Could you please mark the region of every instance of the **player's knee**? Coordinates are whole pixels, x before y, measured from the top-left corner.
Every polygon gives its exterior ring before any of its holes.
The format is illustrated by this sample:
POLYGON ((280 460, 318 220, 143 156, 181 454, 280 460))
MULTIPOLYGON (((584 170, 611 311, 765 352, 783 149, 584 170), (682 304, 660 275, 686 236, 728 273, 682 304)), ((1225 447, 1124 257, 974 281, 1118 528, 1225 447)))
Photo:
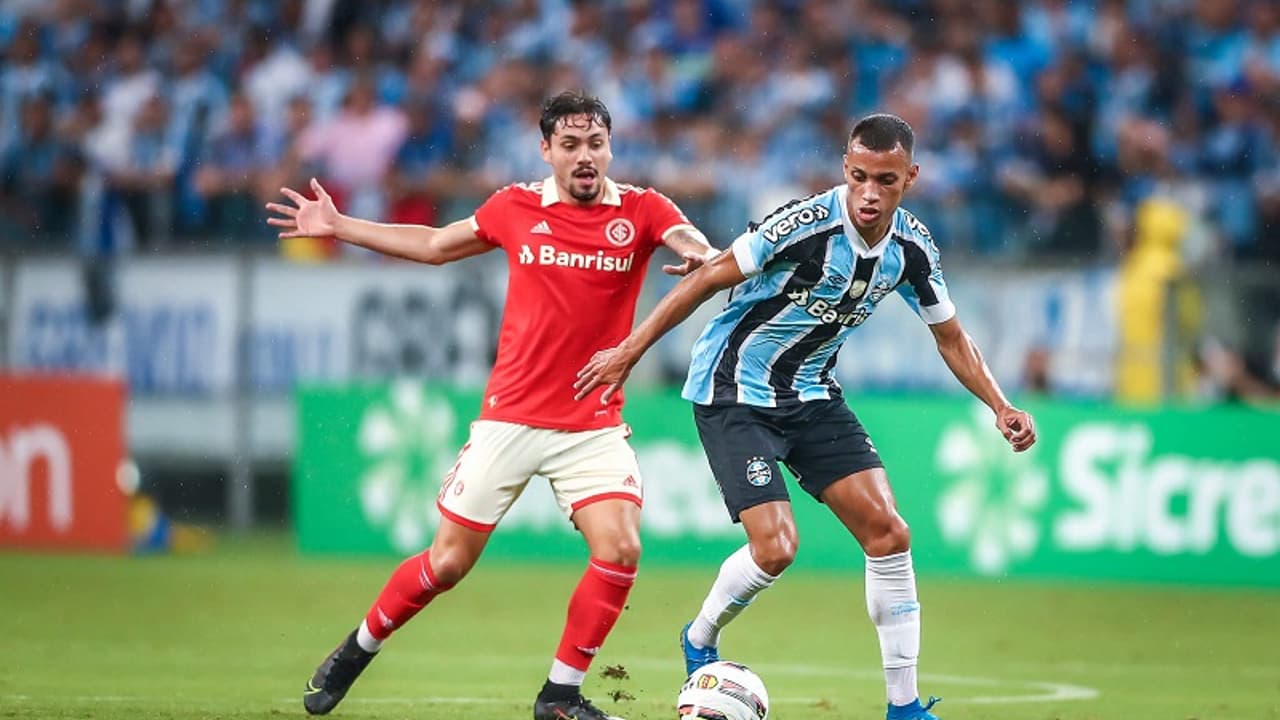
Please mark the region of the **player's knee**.
POLYGON ((888 515, 881 521, 876 523, 863 544, 864 553, 871 557, 882 557, 904 552, 910 549, 910 530, 905 521, 896 512, 888 515))
POLYGON ((626 567, 635 567, 639 564, 642 548, 638 535, 618 536, 604 546, 593 551, 593 556, 602 561, 626 567))
POLYGON ((455 585, 465 577, 475 564, 475 559, 463 552, 447 548, 441 549, 433 548, 430 555, 431 568, 436 582, 443 586, 450 586, 455 585))
POLYGON ((770 575, 777 576, 793 563, 798 549, 798 539, 793 529, 787 529, 773 534, 765 539, 753 541, 751 545, 752 556, 756 563, 762 570, 770 575))

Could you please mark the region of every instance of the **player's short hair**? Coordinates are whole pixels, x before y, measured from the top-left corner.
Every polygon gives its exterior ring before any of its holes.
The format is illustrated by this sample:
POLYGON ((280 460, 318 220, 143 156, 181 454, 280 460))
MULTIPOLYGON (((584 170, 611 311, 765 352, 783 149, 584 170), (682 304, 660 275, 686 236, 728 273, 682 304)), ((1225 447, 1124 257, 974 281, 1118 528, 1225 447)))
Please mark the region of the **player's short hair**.
POLYGON ((554 133, 557 126, 563 118, 576 115, 590 115, 611 134, 611 116, 605 104, 597 97, 578 90, 572 90, 563 92, 548 99, 543 103, 539 125, 544 139, 549 140, 554 133))
POLYGON ((872 151, 890 151, 900 144, 908 156, 913 152, 914 134, 910 125, 900 117, 892 114, 880 113, 864 117, 855 124, 849 136, 849 143, 857 142, 872 151))

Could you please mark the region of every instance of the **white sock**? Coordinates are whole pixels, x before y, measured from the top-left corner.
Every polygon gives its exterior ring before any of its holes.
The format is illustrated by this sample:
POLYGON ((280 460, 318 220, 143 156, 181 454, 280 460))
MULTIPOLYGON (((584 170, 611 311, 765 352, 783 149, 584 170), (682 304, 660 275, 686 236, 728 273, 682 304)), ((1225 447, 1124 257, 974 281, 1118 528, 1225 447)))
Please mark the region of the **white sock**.
POLYGON ((378 652, 382 646, 382 642, 373 636, 369 630, 366 621, 362 621, 357 632, 357 642, 360 647, 367 652, 372 653, 378 652))
POLYGON ((879 636, 889 704, 905 706, 918 698, 916 670, 920 647, 920 611, 910 550, 899 554, 876 558, 866 557, 866 597, 868 612, 879 636))
POLYGON ((887 695, 889 702, 895 705, 906 705, 919 697, 917 682, 917 666, 911 666, 902 668, 885 668, 887 695))
POLYGON ((723 563, 719 573, 689 631, 689 638, 693 645, 704 648, 718 646, 720 631, 749 605, 758 593, 770 586, 778 578, 768 574, 757 565, 750 554, 750 545, 745 545, 728 557, 723 563))
POLYGON ((557 659, 553 659, 551 669, 548 675, 548 679, 553 683, 564 685, 582 686, 588 671, 571 667, 557 659))

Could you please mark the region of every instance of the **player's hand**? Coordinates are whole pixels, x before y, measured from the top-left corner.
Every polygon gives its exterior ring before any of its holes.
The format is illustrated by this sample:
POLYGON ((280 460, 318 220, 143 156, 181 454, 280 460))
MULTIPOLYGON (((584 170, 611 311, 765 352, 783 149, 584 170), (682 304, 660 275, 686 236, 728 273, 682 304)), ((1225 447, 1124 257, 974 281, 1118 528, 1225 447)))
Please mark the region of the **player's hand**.
POLYGON ((294 205, 271 202, 266 204, 266 208, 282 217, 269 217, 266 223, 283 229, 278 233, 278 238, 307 237, 330 237, 334 235, 339 215, 332 199, 316 179, 312 178, 309 184, 317 200, 311 200, 290 188, 284 187, 280 190, 294 205))
POLYGON ((705 264, 718 255, 720 251, 713 248, 704 253, 692 252, 686 252, 681 255, 685 262, 679 265, 664 265, 662 270, 669 275, 682 276, 689 274, 705 264))
POLYGON ((607 403, 614 394, 620 390, 636 361, 619 346, 596 352, 589 361, 578 373, 578 378, 574 385, 576 391, 575 400, 581 400, 587 396, 596 388, 603 385, 607 386, 601 397, 601 404, 607 403))
POLYGON ((997 413, 996 424, 1000 431, 1016 452, 1023 452, 1032 446, 1036 440, 1036 433, 1032 416, 1027 413, 1012 406, 1006 406, 997 413))

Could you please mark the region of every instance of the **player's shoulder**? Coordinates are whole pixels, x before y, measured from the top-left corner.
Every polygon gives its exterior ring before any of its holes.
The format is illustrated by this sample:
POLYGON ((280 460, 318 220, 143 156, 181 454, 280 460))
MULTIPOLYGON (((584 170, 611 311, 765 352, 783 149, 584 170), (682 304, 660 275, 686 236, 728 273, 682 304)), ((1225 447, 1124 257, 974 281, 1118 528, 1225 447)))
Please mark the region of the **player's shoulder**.
POLYGON ((617 191, 619 199, 623 204, 638 203, 645 203, 658 200, 673 204, 675 203, 668 196, 655 188, 648 186, 641 186, 615 181, 613 184, 617 191))
POLYGON ((896 209, 891 228, 891 235, 894 241, 912 249, 922 251, 925 257, 931 262, 937 262, 940 253, 927 226, 908 210, 900 206, 896 209))
POLYGON ((892 237, 899 242, 916 245, 932 254, 937 254, 937 249, 930 231, 926 225, 907 209, 900 206, 896 209, 891 228, 892 237))
POLYGON ((931 233, 926 225, 906 208, 900 206, 896 209, 893 221, 892 230, 895 237, 899 237, 905 241, 909 241, 928 246, 933 246, 933 239, 931 233))
POLYGON ((665 216, 673 212, 680 217, 684 216, 678 204, 667 195, 655 188, 647 186, 640 186, 624 183, 614 182, 620 204, 628 214, 637 214, 648 216, 656 213, 661 216, 665 216))
POLYGON ((774 243, 790 238, 804 236, 841 224, 844 220, 840 209, 839 186, 824 191, 788 201, 772 210, 759 223, 752 223, 747 227, 750 232, 760 232, 767 241, 774 243))
POLYGON ((490 199, 505 201, 535 200, 540 201, 543 190, 544 180, 524 182, 517 182, 506 185, 493 192, 490 199))

